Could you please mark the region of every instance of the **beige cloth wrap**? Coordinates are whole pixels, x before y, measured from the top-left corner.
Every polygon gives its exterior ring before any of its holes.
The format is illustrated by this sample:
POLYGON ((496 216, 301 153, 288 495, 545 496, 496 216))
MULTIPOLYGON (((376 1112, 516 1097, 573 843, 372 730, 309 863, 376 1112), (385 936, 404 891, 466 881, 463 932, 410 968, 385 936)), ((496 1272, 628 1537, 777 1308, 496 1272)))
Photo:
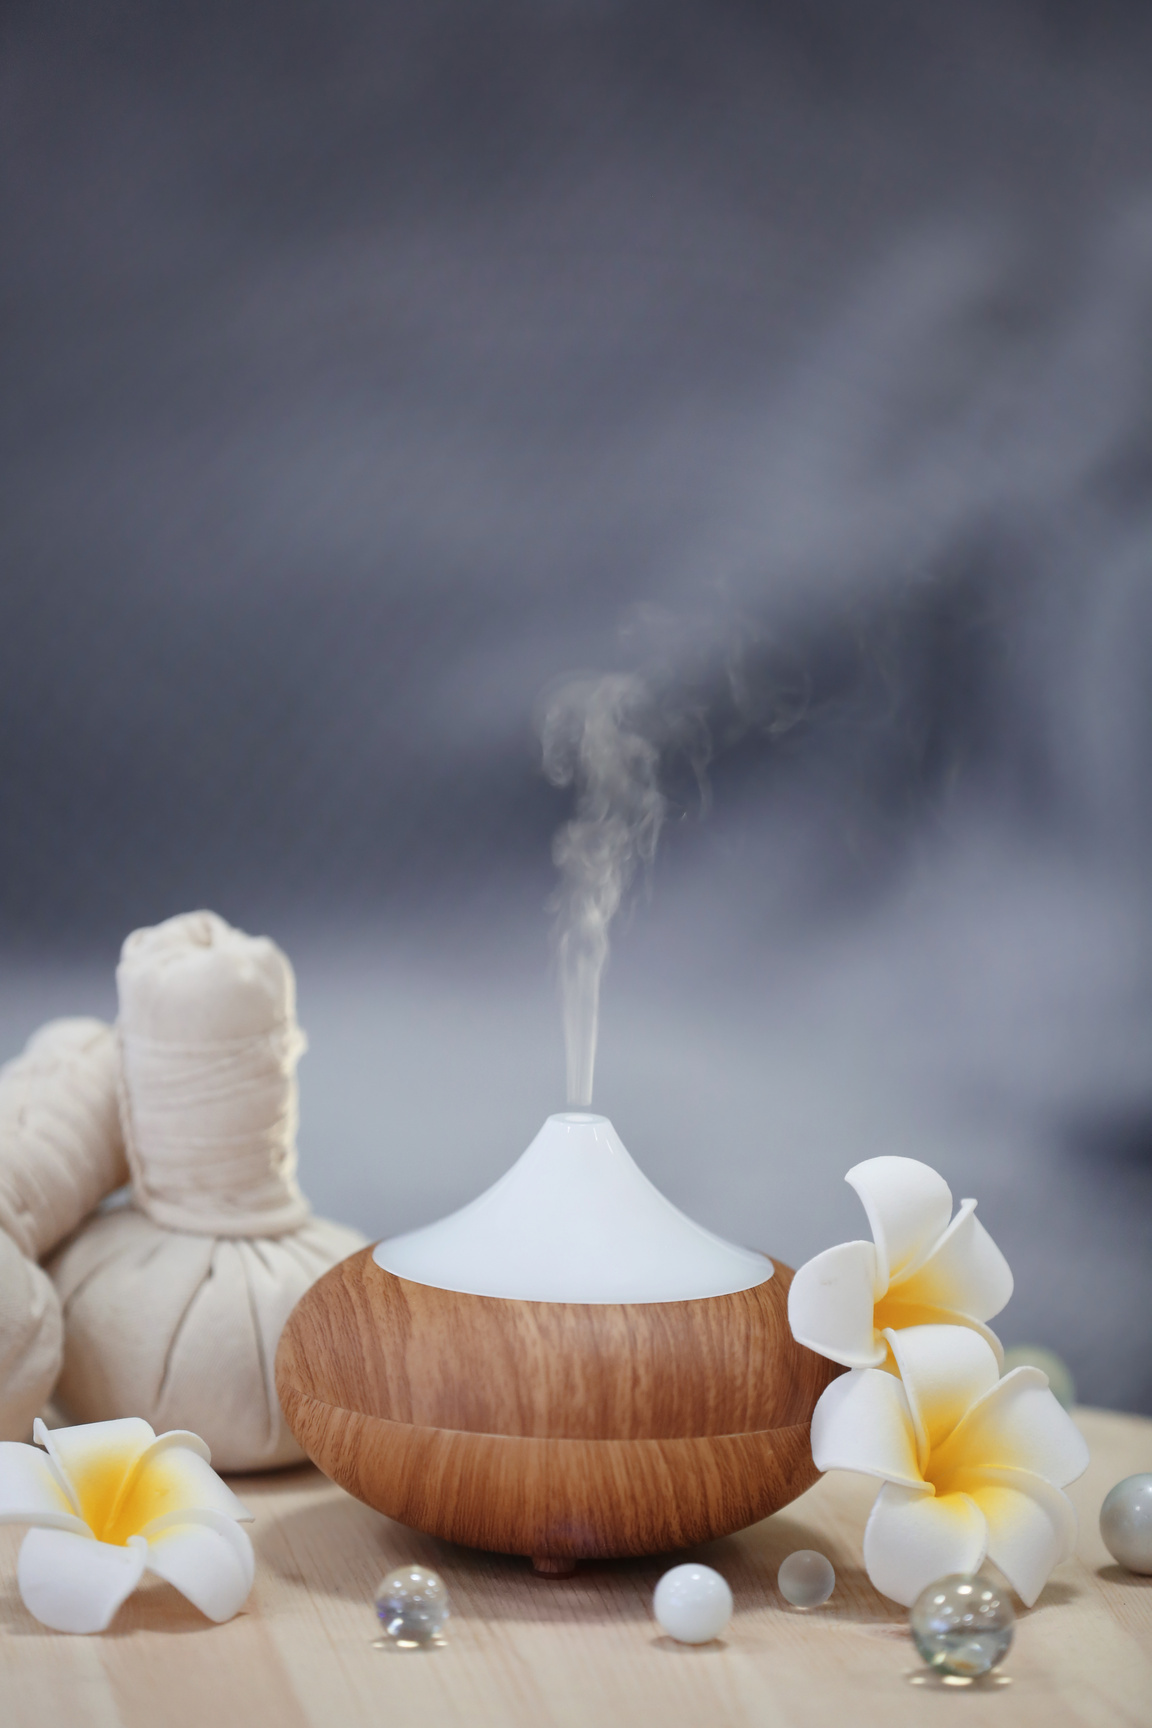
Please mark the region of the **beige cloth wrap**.
POLYGON ((137 1205, 158 1223, 176 1229, 231 1236, 278 1235, 302 1225, 311 1212, 296 1183, 297 1063, 307 1044, 295 1020, 295 978, 285 954, 267 938, 251 938, 204 911, 134 932, 125 941, 117 974, 122 1072, 121 1110, 137 1205))
POLYGON ((62 1359, 63 1329, 60 1302, 50 1280, 37 1264, 26 1258, 11 1239, 0 1230, 0 1440, 27 1440, 30 1436, 33 1421, 51 1395, 62 1359))
POLYGON ((302 1456, 279 1411, 273 1376, 275 1345, 292 1306, 318 1276, 364 1243, 360 1233, 313 1217, 296 1183, 297 1061, 305 1043, 295 1020, 295 981, 287 958, 269 939, 248 937, 213 914, 199 911, 135 933, 125 942, 117 975, 120 1000, 121 1108, 135 1204, 97 1216, 59 1253, 49 1268, 65 1312, 65 1346, 58 1400, 77 1422, 139 1414, 158 1430, 187 1427, 203 1437, 219 1470, 244 1471, 293 1463, 302 1456))
POLYGON ((102 1199, 129 1179, 117 1104, 118 1056, 113 1028, 98 1020, 77 1018, 50 1022, 33 1036, 23 1053, 0 1069, 0 1439, 27 1439, 35 1417, 51 1395, 63 1360, 63 1322, 57 1292, 36 1261, 63 1240, 102 1199))
POLYGON ((129 1177, 117 1100, 118 1057, 114 1029, 97 1019, 78 1018, 51 1021, 32 1036, 23 1054, 0 1068, 0 1225, 30 1260, 39 1260, 59 1244, 111 1192, 125 1184, 129 1177))

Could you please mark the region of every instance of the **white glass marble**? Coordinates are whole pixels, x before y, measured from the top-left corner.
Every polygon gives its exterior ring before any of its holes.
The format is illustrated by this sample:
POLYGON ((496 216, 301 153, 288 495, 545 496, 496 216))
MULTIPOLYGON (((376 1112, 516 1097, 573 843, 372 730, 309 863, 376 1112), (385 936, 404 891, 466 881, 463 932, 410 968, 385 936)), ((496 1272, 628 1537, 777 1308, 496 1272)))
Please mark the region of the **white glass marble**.
POLYGON ((1124 1479, 1112 1488, 1103 1503, 1100 1515, 1100 1532, 1106 1547, 1116 1561, 1128 1571, 1143 1575, 1152 1575, 1152 1473, 1139 1473, 1124 1479))
POLYGON ((653 1609, 657 1622, 666 1634, 681 1643, 700 1644, 713 1640, 728 1626, 733 1610, 732 1593, 725 1579, 713 1569, 697 1563, 687 1563, 676 1566, 662 1576, 654 1592, 653 1609))
POLYGON ((821 1605, 831 1596, 835 1587, 835 1571, 829 1560, 821 1552, 810 1550, 799 1550, 788 1556, 779 1567, 777 1581, 780 1592, 789 1603, 799 1608, 809 1608, 821 1605))
POLYGON ((668 1302, 730 1294, 757 1286, 772 1276, 772 1263, 763 1255, 728 1243, 690 1220, 666 1199, 634 1163, 608 1118, 575 1110, 549 1117, 528 1149, 495 1185, 465 1207, 436 1223, 377 1244, 373 1259, 386 1271, 418 1283, 471 1294, 523 1300, 587 1303, 668 1302))

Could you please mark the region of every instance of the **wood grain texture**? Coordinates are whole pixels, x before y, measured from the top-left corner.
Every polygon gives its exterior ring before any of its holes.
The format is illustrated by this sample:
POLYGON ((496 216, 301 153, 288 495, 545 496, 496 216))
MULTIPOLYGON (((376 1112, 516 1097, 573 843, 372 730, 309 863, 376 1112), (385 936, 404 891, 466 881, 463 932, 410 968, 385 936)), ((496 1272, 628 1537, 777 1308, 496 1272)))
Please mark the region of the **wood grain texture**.
POLYGON ((298 1303, 281 1338, 276 1383, 287 1421, 313 1462, 358 1498, 415 1528, 471 1546, 554 1559, 658 1552, 715 1537, 760 1519, 800 1493, 815 1479, 807 1428, 816 1399, 837 1370, 793 1341, 785 1303, 792 1273, 781 1265, 764 1285, 733 1295, 681 1303, 618 1305, 530 1303, 466 1295, 404 1281, 376 1266, 368 1249, 333 1268, 298 1303))
POLYGON ((462 1294, 404 1280, 378 1267, 367 1248, 328 1271, 297 1304, 281 1340, 276 1372, 285 1385, 319 1401, 399 1423, 529 1438, 667 1439, 742 1433, 803 1423, 836 1368, 794 1342, 787 1320, 787 1294, 793 1273, 776 1262, 774 1276, 751 1290, 704 1300, 626 1305, 528 1302, 462 1294))
POLYGON ((592 1562, 567 1581, 537 1581, 525 1561, 453 1547, 379 1516, 308 1467, 232 1483, 253 1511, 257 1565, 254 1592, 236 1620, 214 1627, 161 1580, 149 1578, 102 1637, 67 1637, 37 1626, 20 1603, 15 1578, 21 1530, 0 1528, 0 1720, 5 1728, 280 1728, 395 1728, 434 1723, 437 1728, 697 1728, 706 1723, 732 1728, 958 1728, 1147 1728, 1152 1719, 1152 1582, 1121 1573, 1100 1543, 1095 1519, 1104 1493, 1120 1476, 1152 1468, 1152 1421, 1083 1410, 1075 1414, 1093 1452, 1089 1473, 1069 1491, 1081 1512, 1077 1557, 1058 1568, 1033 1610, 1020 1610, 1014 1646, 1003 1668, 983 1682, 952 1690, 929 1675, 914 1653, 903 1611, 874 1592, 860 1566, 861 1538, 875 1484, 831 1474, 779 1514, 747 1530, 693 1550, 691 1556, 720 1569, 734 1590, 735 1615, 722 1640, 694 1649, 663 1638, 651 1615, 651 1593, 668 1559, 592 1562), (453 1606, 446 1647, 431 1653, 380 1651, 370 1597, 382 1574, 413 1561, 434 1566, 446 1580, 453 1606), (822 1549, 837 1568, 837 1587, 828 1604, 807 1614, 789 1609, 775 1589, 779 1562, 799 1546, 822 1549))

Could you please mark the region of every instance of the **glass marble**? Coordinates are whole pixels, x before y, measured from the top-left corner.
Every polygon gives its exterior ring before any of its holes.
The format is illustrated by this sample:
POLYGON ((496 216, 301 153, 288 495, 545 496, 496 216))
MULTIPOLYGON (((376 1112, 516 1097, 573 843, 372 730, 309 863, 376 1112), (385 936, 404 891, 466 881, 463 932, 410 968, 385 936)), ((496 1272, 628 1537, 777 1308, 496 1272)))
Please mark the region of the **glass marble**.
POLYGON ((1152 1575, 1152 1473, 1139 1473, 1124 1479, 1113 1487, 1104 1500, 1100 1515, 1100 1532, 1106 1547, 1116 1561, 1130 1572, 1143 1575, 1152 1575))
POLYGON ((1014 1345, 1005 1350, 1003 1373, 1022 1366, 1033 1366, 1047 1374, 1051 1391, 1065 1409, 1070 1409, 1076 1401, 1076 1389, 1072 1374, 1066 1363, 1053 1351, 1040 1345, 1014 1345))
POLYGON ((817 1607, 829 1599, 835 1587, 835 1571, 828 1559, 820 1551, 800 1550, 794 1552, 783 1561, 779 1569, 777 1581, 780 1592, 789 1603, 800 1608, 817 1607))
POLYGON ((1010 1648, 1014 1634, 1015 1615, 1004 1593, 982 1576, 955 1574, 937 1580, 922 1592, 910 1610, 910 1628, 919 1653, 930 1666, 946 1675, 973 1678, 988 1672, 1002 1660, 1010 1648))
POLYGON ((699 1644, 716 1639, 729 1623, 733 1609, 732 1593, 725 1579, 713 1569, 696 1563, 684 1563, 673 1568, 661 1577, 654 1592, 653 1609, 657 1622, 666 1633, 680 1643, 699 1644))
POLYGON ((442 1579, 432 1570, 413 1564, 396 1568, 383 1579, 375 1594, 375 1608, 386 1639, 403 1648, 431 1645, 442 1641, 442 1631, 450 1613, 448 1594, 442 1579))

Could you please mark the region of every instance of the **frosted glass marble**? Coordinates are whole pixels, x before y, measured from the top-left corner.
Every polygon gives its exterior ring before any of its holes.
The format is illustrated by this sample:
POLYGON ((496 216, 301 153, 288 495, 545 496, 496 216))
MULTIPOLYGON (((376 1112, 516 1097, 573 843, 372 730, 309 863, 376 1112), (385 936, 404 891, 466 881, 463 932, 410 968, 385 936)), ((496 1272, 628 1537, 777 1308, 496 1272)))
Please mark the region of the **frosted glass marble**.
POLYGON ((654 1592, 653 1607, 656 1620, 668 1635, 681 1643, 702 1644, 716 1638, 728 1626, 733 1610, 733 1596, 725 1579, 713 1569, 696 1563, 685 1563, 673 1568, 662 1576, 654 1592))
POLYGON ((920 1655, 933 1668, 949 1676, 975 1678, 989 1671, 1004 1658, 1013 1640, 1015 1615, 1005 1595, 987 1580, 975 1575, 951 1574, 928 1586, 912 1606, 909 1617, 912 1634, 920 1655))
POLYGON ((431 1645, 442 1641, 442 1631, 450 1611, 447 1591, 442 1580, 436 1572, 418 1565, 405 1565, 392 1571, 383 1580, 375 1593, 375 1607, 386 1639, 403 1648, 431 1645))
POLYGON ((789 1603, 800 1608, 817 1607, 829 1599, 835 1587, 835 1571, 828 1559, 820 1551, 800 1550, 789 1555, 780 1565, 777 1582, 780 1592, 789 1603))
POLYGON ((1052 1393, 1067 1411, 1076 1403, 1076 1389, 1072 1374, 1066 1363, 1053 1351, 1043 1346, 1025 1345, 1010 1346, 1005 1352, 1003 1372, 1007 1373, 1016 1368, 1026 1366, 1036 1367, 1047 1375, 1052 1393))
POLYGON ((1114 1486, 1104 1500, 1100 1515, 1100 1530, 1105 1546, 1119 1564, 1131 1572, 1144 1575, 1152 1575, 1152 1472, 1131 1475, 1114 1486))

